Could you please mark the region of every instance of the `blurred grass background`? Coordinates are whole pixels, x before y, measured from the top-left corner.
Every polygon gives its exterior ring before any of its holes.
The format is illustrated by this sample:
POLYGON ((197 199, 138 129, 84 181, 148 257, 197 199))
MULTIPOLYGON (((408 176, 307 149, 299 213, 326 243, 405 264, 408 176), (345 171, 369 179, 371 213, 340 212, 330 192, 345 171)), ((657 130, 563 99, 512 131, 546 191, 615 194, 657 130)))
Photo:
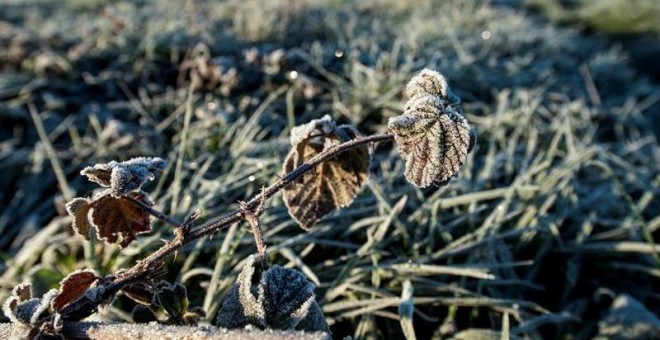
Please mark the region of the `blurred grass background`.
MULTIPOLYGON (((411 321, 418 338, 499 338, 502 331, 514 337, 549 338, 606 335, 621 309, 611 305, 616 298, 632 300, 622 312, 657 328, 660 309, 660 230, 659 74, 657 67, 660 31, 658 2, 650 0, 553 1, 549 0, 502 1, 286 0, 171 1, 11 0, 0 4, 0 262, 0 300, 19 282, 32 279, 38 294, 56 286, 63 276, 77 268, 92 268, 104 275, 127 267, 159 247, 173 232, 157 222, 154 231, 123 250, 74 237, 63 204, 74 195, 91 196, 95 187, 77 174, 86 165, 143 155, 165 157, 171 162, 161 179, 147 187, 160 209, 180 218, 196 207, 204 210, 204 219, 229 211, 276 179, 288 149, 288 132, 293 125, 329 114, 341 122, 354 124, 365 134, 385 132, 387 119, 401 111, 405 83, 422 67, 440 70, 463 101, 465 114, 479 132, 479 143, 459 177, 440 189, 418 190, 404 181, 403 163, 390 144, 376 147, 370 181, 352 206, 327 217, 312 232, 304 233, 289 216, 279 196, 270 202, 262 219, 271 262, 300 270, 318 285, 317 295, 336 338, 400 338, 411 321), (413 303, 416 309, 412 320, 399 316, 398 305, 413 303), (410 300, 402 292, 403 283, 409 279, 414 292, 410 300)), ((166 278, 186 284, 193 306, 203 306, 211 320, 246 257, 255 252, 254 242, 245 225, 238 225, 186 248, 166 265, 166 278)), ((131 301, 121 296, 94 317, 103 320, 130 320, 131 301)))

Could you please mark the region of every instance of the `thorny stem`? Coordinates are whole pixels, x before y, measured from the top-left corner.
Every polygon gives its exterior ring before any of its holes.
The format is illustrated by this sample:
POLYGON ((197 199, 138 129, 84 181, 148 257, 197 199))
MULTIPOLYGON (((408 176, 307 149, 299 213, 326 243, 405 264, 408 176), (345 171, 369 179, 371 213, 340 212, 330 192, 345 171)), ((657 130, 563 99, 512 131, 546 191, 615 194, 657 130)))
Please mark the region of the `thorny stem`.
MULTIPOLYGON (((394 138, 392 134, 381 134, 358 138, 328 148, 282 177, 270 186, 262 190, 260 194, 254 197, 240 208, 196 228, 190 231, 185 228, 177 228, 178 232, 173 240, 167 242, 159 249, 143 260, 139 261, 131 268, 123 272, 103 287, 102 299, 89 300, 84 295, 63 308, 59 312, 63 320, 72 321, 80 320, 92 314, 103 301, 109 298, 125 286, 147 275, 152 269, 156 268, 169 256, 183 246, 200 238, 214 234, 225 228, 246 218, 245 209, 252 212, 261 204, 308 171, 325 161, 353 148, 369 143, 390 141, 394 138)), ((156 217, 176 226, 182 226, 173 219, 137 201, 130 200, 156 217)))
POLYGON ((263 270, 266 271, 269 267, 268 261, 266 255, 266 247, 261 230, 261 224, 257 214, 260 214, 259 207, 254 211, 248 209, 245 202, 238 202, 243 210, 243 214, 245 219, 250 224, 255 241, 261 264, 263 270))

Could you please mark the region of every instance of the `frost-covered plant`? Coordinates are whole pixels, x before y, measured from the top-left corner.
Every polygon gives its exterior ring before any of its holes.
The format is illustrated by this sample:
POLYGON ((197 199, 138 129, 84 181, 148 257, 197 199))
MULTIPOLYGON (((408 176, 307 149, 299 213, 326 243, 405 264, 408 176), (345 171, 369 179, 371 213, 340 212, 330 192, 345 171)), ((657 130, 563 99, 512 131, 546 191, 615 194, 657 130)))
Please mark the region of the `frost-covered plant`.
POLYGON ((476 134, 462 114, 459 97, 452 93, 444 77, 436 71, 425 69, 409 82, 406 89, 409 97, 403 114, 389 119, 388 127, 393 134, 399 151, 406 162, 405 173, 406 179, 411 183, 419 187, 426 187, 433 184, 444 185, 458 172, 467 159, 467 155, 471 152, 476 142, 476 134))
POLYGON ((92 229, 103 242, 126 247, 140 234, 151 232, 151 216, 173 226, 175 236, 154 253, 139 261, 131 268, 103 277, 90 270, 75 271, 63 280, 59 290, 51 290, 39 299, 33 297, 29 282, 18 286, 2 308, 12 322, 27 325, 36 334, 52 335, 60 332, 63 321, 79 321, 96 312, 99 306, 109 302, 119 290, 138 303, 132 313, 135 322, 157 321, 166 324, 195 325, 204 312, 198 308, 191 308, 184 285, 165 282, 153 283, 153 277, 166 259, 183 246, 206 236, 213 235, 237 222, 246 221, 251 225, 262 268, 257 287, 251 283, 255 274, 254 257, 249 258, 233 287, 225 297, 216 319, 216 325, 228 328, 254 327, 287 330, 329 331, 315 298, 314 285, 299 271, 268 265, 259 217, 266 201, 281 190, 290 214, 304 230, 309 230, 328 213, 350 205, 368 178, 371 159, 370 143, 393 141, 406 163, 405 178, 417 187, 445 184, 458 173, 476 143, 476 134, 462 114, 460 100, 450 89, 445 78, 437 72, 425 69, 411 80, 407 86, 408 101, 401 115, 389 119, 388 126, 391 133, 364 137, 352 126, 338 125, 329 115, 294 128, 291 133, 292 148, 283 164, 283 176, 247 202, 240 202, 240 208, 201 225, 195 225, 199 212, 193 212, 181 222, 154 209, 152 199, 140 188, 168 166, 164 159, 142 157, 123 162, 114 161, 85 168, 80 173, 106 189, 94 198, 76 198, 67 204, 67 212, 73 216, 73 230, 89 241, 92 229))
POLYGON ((269 328, 285 330, 324 331, 329 331, 321 310, 316 301, 314 292, 315 286, 308 280, 306 276, 298 271, 277 266, 271 268, 261 274, 261 278, 257 287, 253 287, 252 280, 255 272, 254 263, 254 257, 249 257, 235 283, 223 300, 215 322, 218 326, 231 329, 244 327, 249 325, 260 328, 269 328))

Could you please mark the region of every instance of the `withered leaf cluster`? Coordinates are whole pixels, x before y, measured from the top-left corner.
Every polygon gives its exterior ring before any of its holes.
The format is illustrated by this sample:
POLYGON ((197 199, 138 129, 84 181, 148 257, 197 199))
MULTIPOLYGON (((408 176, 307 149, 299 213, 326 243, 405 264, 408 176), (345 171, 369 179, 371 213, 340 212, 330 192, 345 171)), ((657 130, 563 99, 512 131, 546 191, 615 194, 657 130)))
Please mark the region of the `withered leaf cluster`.
POLYGON ((136 237, 136 235, 151 231, 151 225, 148 211, 142 207, 151 207, 153 203, 147 194, 141 191, 141 187, 147 182, 154 179, 156 173, 162 171, 166 166, 166 161, 160 158, 139 157, 123 162, 110 162, 87 167, 80 172, 89 179, 89 180, 109 189, 93 200, 79 197, 72 200, 66 206, 67 212, 74 218, 73 229, 78 234, 89 240, 92 226, 100 239, 108 243, 118 243, 123 248, 130 244, 136 237), (131 201, 141 202, 142 206, 138 205, 131 201))
MULTIPOLYGON (((40 299, 33 296, 32 285, 28 282, 20 284, 13 289, 12 294, 4 303, 2 307, 4 313, 13 323, 25 325, 44 334, 54 334, 60 331, 62 326, 62 320, 59 316, 59 312, 69 304, 81 297, 94 294, 99 288, 94 288, 94 286, 100 278, 96 273, 90 270, 78 270, 66 276, 60 283, 60 289, 52 289, 45 293, 40 299), (47 316, 55 315, 51 323, 43 323, 47 316)), ((95 299, 99 296, 89 296, 90 299, 95 299)))
MULTIPOLYGON (((368 177, 370 162, 370 151, 367 145, 362 145, 324 162, 302 175, 300 179, 284 188, 284 201, 291 215, 303 229, 309 230, 325 215, 337 209, 348 206, 353 200, 368 177)), ((313 120, 306 124, 293 128, 290 139, 292 148, 285 161, 283 169, 284 173, 288 173, 330 147, 360 137, 360 135, 355 129, 347 125, 338 125, 327 115, 323 118, 313 120)))
POLYGON ((409 82, 406 89, 409 99, 406 104, 403 114, 389 119, 388 128, 394 135, 398 150, 406 162, 405 171, 405 176, 408 181, 418 187, 427 187, 431 185, 444 185, 457 173, 466 161, 476 142, 476 134, 474 130, 463 116, 459 98, 451 92, 446 80, 440 73, 425 68, 409 82))
MULTIPOLYGON (((123 196, 115 197, 109 194, 105 194, 94 200, 82 198, 76 198, 66 205, 67 212, 74 217, 73 228, 75 232, 89 240, 90 227, 94 228, 99 239, 109 243, 118 243, 123 248, 127 246, 140 234, 151 232, 151 225, 149 213, 123 196)), ((153 206, 152 202, 145 192, 132 192, 127 195, 141 202, 147 206, 153 206)))

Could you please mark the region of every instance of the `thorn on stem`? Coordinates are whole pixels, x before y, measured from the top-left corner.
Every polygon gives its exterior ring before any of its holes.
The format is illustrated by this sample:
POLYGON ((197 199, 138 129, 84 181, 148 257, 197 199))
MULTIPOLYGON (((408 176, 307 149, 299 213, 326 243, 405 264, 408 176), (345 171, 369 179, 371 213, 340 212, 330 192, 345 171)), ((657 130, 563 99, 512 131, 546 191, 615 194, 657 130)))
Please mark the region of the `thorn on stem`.
MULTIPOLYGON (((261 230, 261 225, 259 220, 257 216, 263 209, 263 205, 265 200, 265 196, 262 196, 262 200, 260 202, 256 209, 256 213, 250 209, 247 203, 243 201, 239 201, 240 208, 244 217, 252 227, 252 233, 254 237, 256 245, 260 259, 261 265, 264 271, 268 269, 269 267, 268 261, 266 255, 266 247, 261 230)), ((263 195, 264 191, 262 188, 262 195, 263 195)))

